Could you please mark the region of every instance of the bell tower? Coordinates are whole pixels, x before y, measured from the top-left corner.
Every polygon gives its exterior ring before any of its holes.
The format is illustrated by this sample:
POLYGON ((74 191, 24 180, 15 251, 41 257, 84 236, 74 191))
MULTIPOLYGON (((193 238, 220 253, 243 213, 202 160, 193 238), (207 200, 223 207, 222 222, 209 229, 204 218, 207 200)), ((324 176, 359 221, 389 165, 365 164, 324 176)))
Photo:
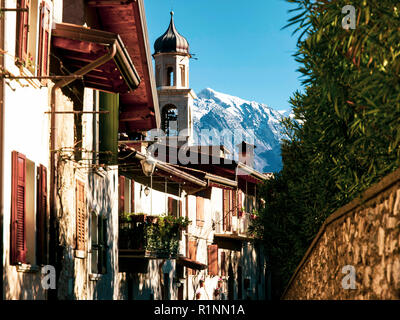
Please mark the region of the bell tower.
POLYGON ((191 57, 189 50, 189 43, 177 30, 174 23, 174 13, 171 11, 171 19, 167 31, 156 40, 154 46, 155 51, 153 55, 155 62, 156 82, 161 114, 161 128, 168 137, 169 140, 177 139, 179 134, 179 144, 187 143, 189 145, 193 145, 193 125, 192 116, 193 100, 197 98, 193 90, 189 88, 189 61, 191 57))

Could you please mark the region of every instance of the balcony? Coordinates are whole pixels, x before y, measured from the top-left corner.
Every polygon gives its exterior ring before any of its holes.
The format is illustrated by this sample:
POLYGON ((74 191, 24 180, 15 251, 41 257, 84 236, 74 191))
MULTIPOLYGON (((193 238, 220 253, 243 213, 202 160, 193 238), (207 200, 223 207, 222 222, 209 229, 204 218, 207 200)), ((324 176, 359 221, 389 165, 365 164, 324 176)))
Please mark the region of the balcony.
POLYGON ((248 234, 248 230, 252 219, 254 219, 254 215, 240 210, 238 216, 232 216, 232 222, 231 231, 222 231, 219 227, 216 231, 214 235, 214 243, 218 244, 220 248, 232 250, 237 251, 241 251, 242 246, 243 242, 250 242, 256 240, 248 234))
POLYGON ((177 218, 173 216, 153 216, 142 214, 128 214, 120 218, 119 229, 119 257, 122 265, 127 265, 127 260, 141 260, 158 259, 176 259, 179 255, 179 244, 181 232, 190 222, 185 218, 177 218))

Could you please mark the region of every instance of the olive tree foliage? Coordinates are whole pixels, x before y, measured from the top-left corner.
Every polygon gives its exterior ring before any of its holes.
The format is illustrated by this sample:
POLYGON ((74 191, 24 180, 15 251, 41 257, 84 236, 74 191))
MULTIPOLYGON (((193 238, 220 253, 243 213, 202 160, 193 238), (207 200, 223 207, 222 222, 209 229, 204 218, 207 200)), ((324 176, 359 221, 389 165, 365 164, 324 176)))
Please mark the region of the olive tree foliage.
POLYGON ((286 0, 294 5, 287 27, 294 28, 294 33, 299 35, 295 58, 300 64, 299 72, 302 76, 303 92, 295 92, 290 100, 295 116, 295 120, 285 119, 284 124, 290 138, 282 143, 283 169, 264 185, 261 194, 267 204, 252 227, 252 232, 263 238, 271 266, 275 298, 280 295, 311 242, 326 218, 337 209, 361 194, 368 187, 399 167, 400 157, 400 2, 396 0, 286 0), (342 13, 342 8, 350 3, 355 9, 355 28, 343 29, 342 20, 347 15, 342 13))

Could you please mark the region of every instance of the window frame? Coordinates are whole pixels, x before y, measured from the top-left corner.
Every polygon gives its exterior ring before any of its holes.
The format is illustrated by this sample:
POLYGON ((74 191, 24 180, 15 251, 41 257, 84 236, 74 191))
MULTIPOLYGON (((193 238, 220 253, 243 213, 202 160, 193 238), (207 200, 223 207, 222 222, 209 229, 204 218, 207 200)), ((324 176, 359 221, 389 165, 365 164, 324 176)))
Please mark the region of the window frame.
POLYGON ((75 202, 76 206, 75 211, 75 256, 78 258, 85 258, 86 249, 87 247, 86 243, 87 239, 87 228, 86 223, 87 219, 86 215, 87 213, 85 192, 86 188, 85 183, 76 178, 75 189, 75 202))
POLYGON ((47 196, 47 168, 41 164, 37 165, 34 161, 30 160, 23 154, 16 151, 12 151, 11 176, 11 205, 10 228, 10 265, 20 266, 29 265, 17 270, 22 271, 37 271, 36 266, 47 264, 48 231, 47 224, 48 197, 47 196), (22 212, 18 212, 18 195, 18 191, 23 187, 23 203, 22 212), (18 221, 22 216, 22 230, 17 228, 18 221), (18 249, 18 235, 22 240, 23 244, 18 249))

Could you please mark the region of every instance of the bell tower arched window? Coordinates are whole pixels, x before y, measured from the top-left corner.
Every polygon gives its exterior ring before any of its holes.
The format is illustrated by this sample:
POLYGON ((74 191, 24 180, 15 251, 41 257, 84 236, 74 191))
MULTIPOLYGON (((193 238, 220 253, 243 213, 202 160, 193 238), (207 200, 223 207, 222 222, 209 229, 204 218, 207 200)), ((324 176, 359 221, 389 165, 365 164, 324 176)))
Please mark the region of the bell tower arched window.
POLYGON ((176 106, 170 104, 163 107, 161 117, 162 129, 167 136, 177 136, 178 134, 178 110, 176 106))
POLYGON ((169 86, 174 86, 174 71, 173 67, 168 67, 167 70, 167 81, 166 85, 169 86))
POLYGON ((186 86, 186 76, 185 67, 184 65, 180 65, 181 77, 181 86, 184 87, 186 86))

